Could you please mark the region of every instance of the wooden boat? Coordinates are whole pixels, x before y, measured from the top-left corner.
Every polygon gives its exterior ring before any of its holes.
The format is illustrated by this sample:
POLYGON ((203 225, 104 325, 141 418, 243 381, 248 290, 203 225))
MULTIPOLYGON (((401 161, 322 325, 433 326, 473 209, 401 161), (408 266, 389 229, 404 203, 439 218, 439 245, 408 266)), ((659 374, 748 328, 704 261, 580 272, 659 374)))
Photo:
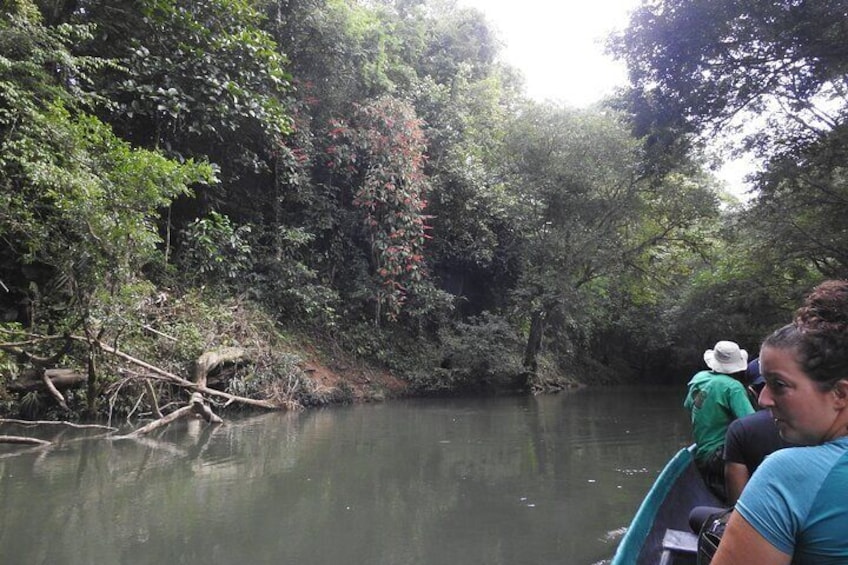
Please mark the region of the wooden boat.
POLYGON ((689 528, 689 512, 696 506, 721 506, 720 502, 708 489, 694 463, 695 445, 679 451, 667 464, 656 480, 641 504, 620 543, 610 565, 668 565, 695 564, 697 555, 697 535, 689 528))

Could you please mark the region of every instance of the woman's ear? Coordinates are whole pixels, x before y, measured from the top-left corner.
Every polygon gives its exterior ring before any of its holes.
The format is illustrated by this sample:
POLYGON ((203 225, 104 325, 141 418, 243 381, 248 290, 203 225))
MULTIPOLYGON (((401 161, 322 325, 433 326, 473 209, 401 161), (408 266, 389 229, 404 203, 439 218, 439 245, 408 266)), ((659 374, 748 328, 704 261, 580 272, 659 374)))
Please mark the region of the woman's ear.
POLYGON ((840 379, 834 386, 832 390, 837 402, 837 407, 842 408, 848 406, 848 379, 840 379))

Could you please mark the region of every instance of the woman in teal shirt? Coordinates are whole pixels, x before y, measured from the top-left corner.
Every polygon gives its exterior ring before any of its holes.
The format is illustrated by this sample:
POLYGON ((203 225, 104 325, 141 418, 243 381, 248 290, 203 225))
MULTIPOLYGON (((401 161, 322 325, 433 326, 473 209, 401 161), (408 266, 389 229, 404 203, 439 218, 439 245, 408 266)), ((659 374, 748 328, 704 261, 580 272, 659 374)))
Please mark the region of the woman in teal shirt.
POLYGON ((760 355, 761 371, 767 383, 759 395, 759 404, 770 410, 782 437, 790 443, 805 446, 787 448, 769 455, 746 486, 737 504, 712 563, 716 565, 751 564, 825 564, 848 563, 848 281, 827 281, 814 289, 796 315, 795 321, 771 334, 763 344, 760 355))

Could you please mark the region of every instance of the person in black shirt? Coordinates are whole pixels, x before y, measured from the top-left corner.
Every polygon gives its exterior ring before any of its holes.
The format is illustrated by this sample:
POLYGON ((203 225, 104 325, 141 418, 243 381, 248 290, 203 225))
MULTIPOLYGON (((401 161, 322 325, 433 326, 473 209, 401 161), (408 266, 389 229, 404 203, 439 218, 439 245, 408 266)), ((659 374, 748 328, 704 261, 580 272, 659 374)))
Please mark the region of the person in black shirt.
MULTIPOLYGON (((736 420, 731 423, 726 434, 723 456, 725 469, 725 488, 729 506, 734 505, 751 476, 767 455, 781 448, 791 445, 781 438, 773 418, 768 410, 760 410, 755 413, 736 420)), ((748 366, 748 375, 753 378, 749 388, 755 399, 764 385, 764 379, 759 373, 758 359, 754 359, 748 366)))

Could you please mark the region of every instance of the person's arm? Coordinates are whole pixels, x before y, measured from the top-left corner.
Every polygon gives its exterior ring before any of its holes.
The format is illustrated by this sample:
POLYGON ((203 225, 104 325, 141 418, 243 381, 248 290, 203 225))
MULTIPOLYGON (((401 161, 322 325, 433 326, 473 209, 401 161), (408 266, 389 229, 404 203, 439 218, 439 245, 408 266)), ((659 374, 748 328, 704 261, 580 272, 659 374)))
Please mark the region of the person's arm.
POLYGON ((745 447, 750 440, 746 431, 746 418, 731 421, 726 433, 723 453, 725 489, 728 505, 734 506, 750 477, 746 460, 745 447))
POLYGON ((728 505, 732 506, 735 505, 750 477, 747 466, 744 464, 731 461, 725 461, 724 467, 725 479, 725 487, 728 505))
POLYGON ((792 556, 781 551, 774 547, 751 526, 738 512, 734 511, 730 518, 717 550, 710 565, 790 565, 792 556))

